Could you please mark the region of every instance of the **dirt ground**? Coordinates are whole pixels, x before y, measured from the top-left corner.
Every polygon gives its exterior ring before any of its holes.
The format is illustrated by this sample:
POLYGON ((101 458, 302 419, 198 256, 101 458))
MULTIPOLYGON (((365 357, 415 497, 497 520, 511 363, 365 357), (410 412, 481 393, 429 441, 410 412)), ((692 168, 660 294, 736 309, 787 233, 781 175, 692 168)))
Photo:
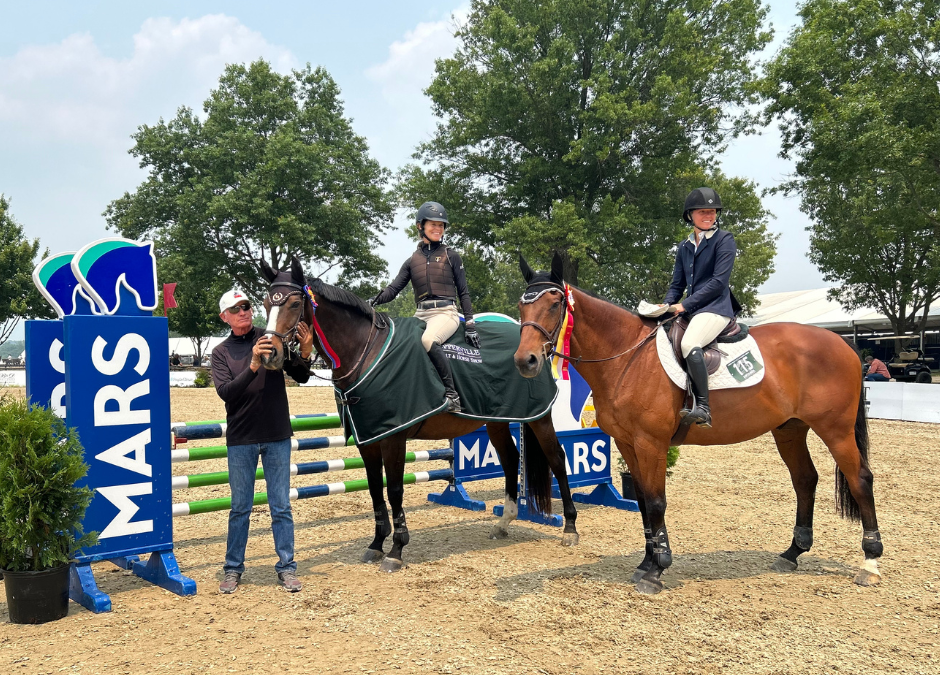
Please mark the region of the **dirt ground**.
MULTIPOLYGON (((940 576, 935 549, 940 538, 937 462, 940 457, 940 430, 935 425, 871 421, 872 460, 884 551, 881 586, 861 589, 851 582, 861 560, 861 526, 836 518, 832 500, 832 461, 822 444, 811 434, 811 450, 821 477, 817 500, 814 547, 794 574, 771 573, 770 564, 790 542, 796 499, 769 435, 745 444, 713 448, 685 447, 668 483, 668 520, 675 562, 664 576, 667 590, 654 598, 637 594, 628 579, 642 556, 643 538, 638 514, 579 504, 580 546, 562 549, 559 528, 514 523, 509 540, 488 540, 493 515, 431 505, 425 498, 442 484, 409 485, 405 494, 412 543, 404 550, 408 568, 390 576, 357 561, 372 535, 372 512, 366 492, 295 502, 296 551, 303 592, 289 595, 275 584, 273 544, 266 507, 255 507, 242 587, 231 597, 218 594, 226 531, 225 511, 176 519, 176 554, 183 573, 197 580, 198 595, 180 598, 105 563, 95 567, 99 585, 112 596, 113 612, 96 615, 73 603, 66 619, 41 626, 9 625, 5 603, 0 603, 0 673, 286 672, 347 673, 763 673, 940 673, 940 576)), ((173 390, 173 420, 220 419, 224 410, 212 390, 173 390)), ((292 387, 289 391, 293 413, 333 411, 329 389, 292 387)), ((492 506, 502 500, 499 481, 470 484, 471 494, 492 506)), ((203 499, 228 494, 226 486, 182 492, 173 501, 203 499)), ((224 470, 224 460, 174 466, 177 474, 224 470)), ((300 462, 349 455, 341 449, 302 452, 300 462)), ((295 485, 342 479, 335 476, 295 478, 295 485)))

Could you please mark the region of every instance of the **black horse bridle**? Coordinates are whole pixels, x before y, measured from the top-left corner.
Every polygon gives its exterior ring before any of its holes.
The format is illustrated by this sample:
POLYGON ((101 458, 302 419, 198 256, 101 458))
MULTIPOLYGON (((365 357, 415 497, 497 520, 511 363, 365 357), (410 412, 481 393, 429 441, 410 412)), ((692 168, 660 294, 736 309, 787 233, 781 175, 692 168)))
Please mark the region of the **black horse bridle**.
MULTIPOLYGON (((527 326, 531 326, 541 333, 547 340, 542 346, 543 358, 547 359, 556 356, 572 363, 576 366, 582 363, 594 363, 610 361, 626 355, 641 347, 654 337, 659 327, 666 325, 676 320, 680 314, 676 314, 657 322, 655 327, 634 346, 616 355, 600 359, 585 359, 581 357, 573 358, 556 350, 557 342, 564 321, 565 315, 560 316, 557 324, 551 333, 538 323, 531 321, 523 322, 520 327, 520 331, 527 326)), ((557 292, 561 293, 566 303, 565 312, 573 311, 566 297, 568 290, 560 285, 545 281, 532 284, 527 287, 520 300, 521 304, 532 304, 547 292, 557 292)))
MULTIPOLYGON (((274 306, 279 307, 284 305, 291 296, 300 295, 306 302, 306 298, 303 287, 297 284, 281 281, 283 282, 275 282, 269 285, 268 294, 268 299, 272 307, 274 306), (286 287, 292 290, 286 293, 272 292, 277 287, 286 287)), ((298 343, 296 335, 300 324, 303 320, 305 312, 302 308, 297 323, 284 334, 266 327, 264 334, 277 336, 284 342, 285 350, 289 350, 298 343)))

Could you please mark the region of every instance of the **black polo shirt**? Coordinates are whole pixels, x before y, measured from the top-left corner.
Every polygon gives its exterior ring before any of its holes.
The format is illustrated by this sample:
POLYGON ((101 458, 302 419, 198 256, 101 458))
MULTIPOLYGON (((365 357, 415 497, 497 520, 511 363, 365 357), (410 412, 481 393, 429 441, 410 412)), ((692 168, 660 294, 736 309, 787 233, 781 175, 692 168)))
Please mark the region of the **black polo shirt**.
MULTIPOLYGON (((242 336, 231 335, 213 350, 211 362, 212 375, 218 395, 225 402, 227 422, 226 445, 242 445, 282 440, 293 436, 283 371, 269 371, 263 367, 254 372, 250 368, 253 346, 264 333, 264 329, 254 326, 251 331, 242 336)), ((300 384, 309 381, 309 368, 298 355, 292 354, 291 359, 284 364, 284 371, 300 384)))

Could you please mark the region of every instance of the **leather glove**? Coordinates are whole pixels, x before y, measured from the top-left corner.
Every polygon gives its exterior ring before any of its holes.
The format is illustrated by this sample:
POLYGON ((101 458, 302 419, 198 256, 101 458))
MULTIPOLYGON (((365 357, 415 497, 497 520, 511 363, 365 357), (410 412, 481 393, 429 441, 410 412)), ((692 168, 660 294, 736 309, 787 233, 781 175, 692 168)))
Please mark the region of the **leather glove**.
POLYGON ((465 331, 465 340, 468 344, 477 349, 480 349, 480 342, 479 335, 476 329, 474 321, 466 322, 465 331))
POLYGON ((377 295, 373 297, 368 300, 368 303, 373 307, 377 306, 377 301, 379 297, 380 294, 377 294, 377 295))

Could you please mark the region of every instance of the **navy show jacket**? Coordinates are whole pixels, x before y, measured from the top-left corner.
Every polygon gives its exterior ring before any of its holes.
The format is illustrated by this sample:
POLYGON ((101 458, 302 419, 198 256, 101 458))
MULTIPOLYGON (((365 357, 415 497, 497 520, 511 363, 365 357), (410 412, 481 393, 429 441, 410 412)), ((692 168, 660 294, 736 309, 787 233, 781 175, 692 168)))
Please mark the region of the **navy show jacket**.
POLYGON ((708 312, 731 318, 742 309, 730 290, 730 278, 737 250, 733 235, 727 231, 718 229, 710 238, 703 237, 697 249, 692 241, 687 238, 679 246, 672 280, 665 300, 666 304, 676 304, 686 290, 687 295, 682 305, 691 317, 700 312, 708 312))

